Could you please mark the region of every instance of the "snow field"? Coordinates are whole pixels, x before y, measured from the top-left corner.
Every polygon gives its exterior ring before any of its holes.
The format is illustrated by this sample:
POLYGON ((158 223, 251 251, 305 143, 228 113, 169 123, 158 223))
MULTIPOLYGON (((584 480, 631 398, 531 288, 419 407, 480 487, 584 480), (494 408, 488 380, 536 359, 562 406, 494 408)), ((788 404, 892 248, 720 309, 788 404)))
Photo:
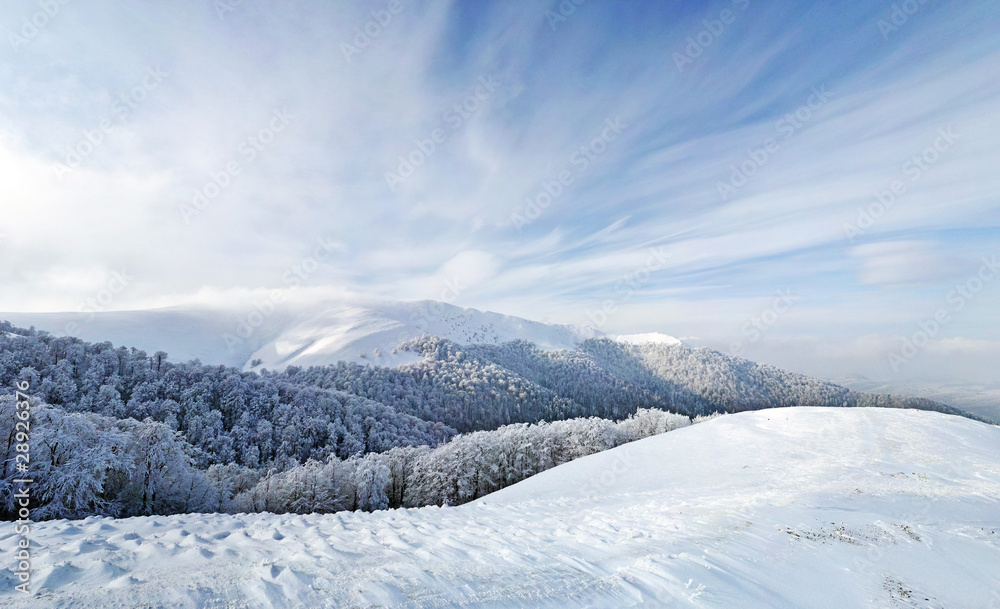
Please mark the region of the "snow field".
MULTIPOLYGON (((1000 584, 1000 428, 933 412, 876 409, 788 408, 724 416, 571 462, 464 506, 326 515, 206 515, 48 522, 33 525, 33 591, 30 597, 14 591, 12 573, 3 572, 9 584, 0 588, 0 605, 7 607, 500 607, 743 607, 794 608, 913 607, 990 608, 1000 584)), ((0 555, 11 556, 17 539, 12 524, 0 524, 0 555)))

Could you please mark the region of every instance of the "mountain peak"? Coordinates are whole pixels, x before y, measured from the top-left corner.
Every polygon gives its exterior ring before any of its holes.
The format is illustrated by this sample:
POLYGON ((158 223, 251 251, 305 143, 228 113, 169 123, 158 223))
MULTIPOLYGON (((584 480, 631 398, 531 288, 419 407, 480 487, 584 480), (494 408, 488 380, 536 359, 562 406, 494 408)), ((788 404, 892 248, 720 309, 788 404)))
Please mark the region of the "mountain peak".
POLYGON ((92 342, 110 341, 117 345, 133 346, 148 351, 165 350, 175 362, 197 359, 206 364, 235 366, 248 370, 281 370, 293 365, 303 367, 332 364, 343 361, 394 367, 421 359, 419 354, 396 349, 401 343, 428 334, 462 344, 500 344, 516 340, 528 341, 545 351, 570 350, 589 338, 607 338, 631 344, 683 344, 678 339, 658 332, 612 336, 590 327, 533 321, 521 317, 463 307, 437 301, 330 300, 305 305, 288 303, 280 306, 219 309, 172 308, 151 310, 99 312, 84 319, 79 313, 0 313, 0 318, 21 326, 33 325, 56 335, 71 335, 92 342))

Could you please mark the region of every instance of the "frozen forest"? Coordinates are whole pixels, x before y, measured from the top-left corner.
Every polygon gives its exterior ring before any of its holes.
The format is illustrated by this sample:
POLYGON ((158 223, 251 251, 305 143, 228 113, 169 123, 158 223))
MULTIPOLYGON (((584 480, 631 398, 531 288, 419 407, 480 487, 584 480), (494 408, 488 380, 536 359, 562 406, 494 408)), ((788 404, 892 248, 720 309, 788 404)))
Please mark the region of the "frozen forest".
MULTIPOLYGON (((543 351, 526 341, 470 346, 426 335, 397 347, 422 355, 422 360, 395 368, 350 364, 247 373, 231 367, 171 362, 163 351, 153 353, 18 328, 4 321, 0 328, 0 429, 6 442, 1 485, 6 490, 25 473, 15 471, 14 382, 31 386, 33 452, 28 475, 36 480, 36 518, 77 518, 92 515, 127 516, 206 512, 325 512, 462 504, 570 460, 688 424, 691 417, 793 405, 912 408, 962 414, 954 409, 930 400, 854 392, 837 385, 711 351, 666 344, 631 345, 600 338, 586 341, 573 351, 543 351)), ((0 505, 2 516, 10 519, 14 505, 0 505)))

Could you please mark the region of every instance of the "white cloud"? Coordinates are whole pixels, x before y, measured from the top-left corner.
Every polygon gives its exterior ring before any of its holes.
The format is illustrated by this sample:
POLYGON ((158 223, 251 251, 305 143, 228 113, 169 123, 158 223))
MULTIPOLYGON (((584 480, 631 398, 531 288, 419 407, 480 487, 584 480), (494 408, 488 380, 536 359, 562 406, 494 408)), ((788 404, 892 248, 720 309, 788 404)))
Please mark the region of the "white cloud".
MULTIPOLYGON (((649 247, 664 247, 671 258, 608 323, 628 332, 655 330, 729 340, 775 289, 793 287, 809 299, 785 317, 789 334, 905 334, 905 328, 876 328, 898 319, 917 320, 939 307, 950 282, 967 276, 969 262, 997 250, 996 193, 1000 191, 1000 82, 994 76, 1000 48, 983 7, 940 2, 885 42, 874 24, 887 2, 852 5, 833 15, 790 1, 754 6, 689 69, 679 73, 669 58, 700 25, 702 14, 678 15, 666 4, 639 8, 587 4, 557 33, 543 20, 550 3, 532 0, 461 5, 444 0, 409 4, 361 54, 347 60, 340 49, 371 16, 366 3, 244 3, 221 20, 209 3, 188 0, 166 6, 101 2, 90 8, 69 4, 39 38, 17 53, 0 48, 0 234, 0 310, 71 310, 114 269, 127 267, 140 279, 113 304, 122 308, 253 298, 264 289, 285 289, 280 277, 324 236, 345 245, 294 297, 360 294, 390 298, 441 298, 448 280, 467 283, 456 303, 572 322, 609 295, 623 276, 643 266, 649 247), (825 87, 831 96, 725 201, 717 187, 770 138, 782 138, 781 118, 807 104, 814 87, 825 87), (574 180, 522 233, 513 229, 510 216, 566 168, 574 180), (60 182, 52 171, 71 146, 108 116, 116 120, 105 140, 60 182), (387 187, 384 175, 439 128, 448 135, 395 193, 387 187), (235 160, 240 173, 188 224, 177 209, 235 160), (852 240, 844 230, 895 180, 904 180, 907 192, 852 240), (135 86, 151 66, 167 75, 124 119, 115 118, 115 100, 135 86), (493 77, 501 85, 453 129, 446 113, 475 90, 480 77, 493 77), (572 159, 615 116, 629 126, 586 165, 572 159), (285 107, 294 119, 250 159, 239 149, 285 107), (953 129, 960 137, 914 178, 905 164, 934 144, 939 129, 953 129)), ((1000 332, 987 313, 997 296, 984 292, 949 331, 956 337, 1000 332)), ((11 14, 38 9, 25 0, 11 14)))
POLYGON ((954 274, 954 261, 938 251, 937 243, 923 241, 886 241, 859 246, 852 249, 851 254, 861 260, 859 271, 859 280, 863 285, 891 285, 920 284, 935 282, 954 274))

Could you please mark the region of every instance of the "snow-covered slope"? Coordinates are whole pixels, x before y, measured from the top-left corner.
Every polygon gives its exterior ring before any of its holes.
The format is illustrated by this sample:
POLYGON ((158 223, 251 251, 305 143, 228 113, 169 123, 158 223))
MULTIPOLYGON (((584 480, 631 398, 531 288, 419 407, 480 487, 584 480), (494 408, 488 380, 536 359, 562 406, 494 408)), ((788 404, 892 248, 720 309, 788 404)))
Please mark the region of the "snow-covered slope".
POLYGON ((611 338, 620 342, 631 344, 646 344, 650 343, 672 345, 683 345, 684 343, 678 338, 657 332, 646 333, 623 335, 618 335, 611 338))
POLYGON ((249 310, 172 308, 144 311, 102 312, 85 316, 78 313, 0 313, 0 318, 21 327, 35 326, 59 336, 72 335, 91 342, 109 341, 117 345, 132 346, 149 351, 163 350, 176 362, 197 358, 206 364, 220 364, 246 368, 283 369, 291 365, 303 366, 332 364, 342 360, 392 366, 420 359, 416 354, 392 351, 401 342, 427 334, 449 339, 460 344, 497 344, 517 339, 527 340, 546 350, 571 349, 581 341, 602 334, 590 328, 537 322, 516 317, 430 301, 395 302, 391 301, 365 302, 329 301, 305 306, 282 305, 249 310))
POLYGON ((465 308, 432 301, 385 302, 374 305, 348 304, 303 312, 284 327, 278 337, 264 345, 251 356, 250 360, 261 359, 260 367, 282 369, 290 365, 306 366, 334 363, 340 360, 394 366, 419 359, 418 355, 408 352, 392 353, 396 346, 409 339, 428 334, 449 339, 460 344, 499 344, 517 339, 527 340, 546 350, 572 349, 583 340, 597 335, 594 330, 574 326, 542 323, 511 316, 465 308))
MULTIPOLYGON (((7 607, 339 607, 624 608, 628 607, 809 608, 987 608, 1000 603, 1000 429, 966 419, 923 411, 866 409, 785 408, 729 415, 572 462, 465 506, 331 515, 209 515, 49 522, 32 525, 33 597, 15 591, 12 572, 4 571, 0 605, 7 607)), ((17 538, 12 523, 0 525, 0 554, 13 557, 17 538)))

